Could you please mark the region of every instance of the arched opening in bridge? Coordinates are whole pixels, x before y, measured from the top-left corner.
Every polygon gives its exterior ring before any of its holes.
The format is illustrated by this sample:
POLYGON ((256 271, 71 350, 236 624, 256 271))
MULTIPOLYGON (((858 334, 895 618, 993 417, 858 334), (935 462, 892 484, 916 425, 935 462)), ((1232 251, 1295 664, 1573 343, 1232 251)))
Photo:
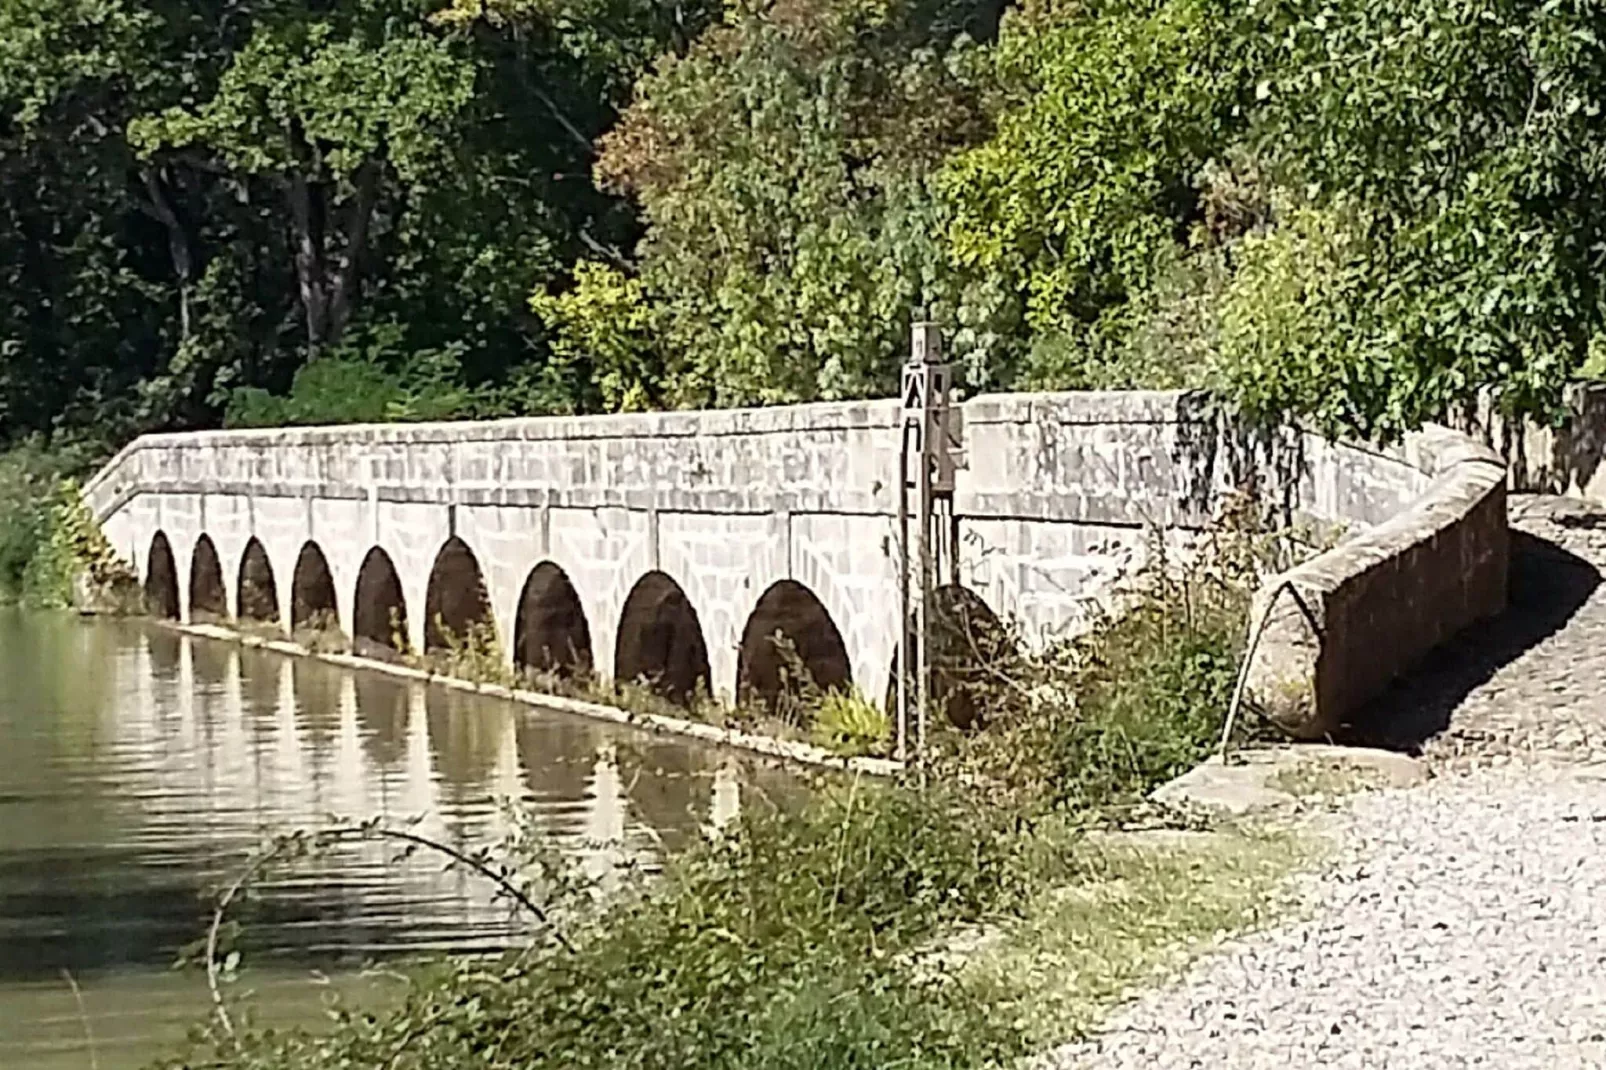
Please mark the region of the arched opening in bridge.
POLYGON ((353 640, 361 647, 366 646, 367 650, 359 649, 358 653, 373 653, 375 647, 406 653, 410 649, 407 610, 400 581, 392 560, 382 548, 374 547, 366 554, 358 575, 354 600, 353 640))
POLYGON ((291 606, 292 626, 294 630, 338 631, 339 626, 334 583, 325 555, 316 542, 309 541, 300 549, 293 574, 291 606))
POLYGON ((738 703, 759 702, 767 712, 795 724, 805 720, 804 704, 826 691, 847 689, 852 681, 848 655, 841 634, 822 603, 809 588, 793 580, 782 580, 769 587, 758 601, 744 628, 740 646, 736 695, 738 703))
POLYGON ((193 549, 189 581, 189 609, 191 619, 227 617, 227 601, 222 569, 214 543, 209 536, 202 534, 193 549))
POLYGON ((180 600, 175 561, 169 540, 164 533, 159 531, 154 535, 149 550, 144 591, 147 608, 152 615, 160 619, 176 620, 180 615, 180 600))
MULTIPOLYGON (((961 729, 981 728, 985 721, 983 695, 987 687, 1013 675, 1011 663, 1017 655, 1016 646, 1000 619, 980 596, 959 584, 944 585, 933 592, 931 630, 932 708, 942 711, 949 723, 961 729)), ((886 709, 896 715, 899 658, 895 650, 888 682, 886 709)), ((911 649, 919 648, 915 637, 911 634, 911 649)), ((912 674, 907 686, 914 688, 912 674)))
POLYGON ((594 666, 589 626, 578 594, 564 570, 553 562, 544 561, 532 570, 522 590, 516 616, 514 639, 514 659, 517 666, 566 678, 589 676, 594 666))
POLYGON ((689 705, 698 694, 710 692, 710 669, 707 649, 698 615, 680 586, 664 572, 653 570, 637 581, 625 603, 617 634, 615 665, 616 681, 644 683, 660 695, 683 705, 689 705))
POLYGON ((243 620, 250 620, 268 623, 278 623, 280 616, 277 586, 272 568, 265 549, 258 539, 254 537, 248 541, 241 560, 238 581, 238 617, 243 620))
POLYGON ((469 644, 478 649, 497 641, 488 595, 477 558, 464 541, 453 535, 438 553, 429 576, 426 594, 425 652, 469 644))

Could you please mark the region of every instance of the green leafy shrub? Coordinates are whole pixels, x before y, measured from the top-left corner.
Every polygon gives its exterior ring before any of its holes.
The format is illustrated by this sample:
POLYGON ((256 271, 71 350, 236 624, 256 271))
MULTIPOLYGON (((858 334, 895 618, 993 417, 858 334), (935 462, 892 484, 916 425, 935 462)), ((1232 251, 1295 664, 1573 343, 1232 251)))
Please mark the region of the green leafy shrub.
POLYGON ((257 427, 443 420, 473 418, 498 409, 493 388, 471 388, 464 383, 461 359, 466 349, 456 342, 441 349, 402 353, 403 331, 395 324, 352 332, 352 339, 298 368, 287 394, 279 396, 258 388, 239 388, 231 393, 224 421, 226 427, 257 427))
POLYGON ((1174 560, 1157 534, 1141 568, 1111 591, 1116 604, 1098 610, 1086 631, 1038 647, 1020 642, 1017 628, 1004 624, 1006 636, 988 656, 992 671, 971 671, 960 683, 986 730, 943 738, 936 763, 945 776, 987 784, 1018 809, 1064 808, 1096 815, 1136 803, 1155 785, 1181 773, 1204 757, 1219 736, 1240 666, 1253 590, 1263 575, 1287 566, 1300 549, 1292 531, 1262 529, 1248 499, 1231 501, 1218 525, 1185 561, 1174 560))
POLYGON ((325 1035, 266 1033, 247 1035, 239 1049, 220 1037, 216 1066, 282 1070, 381 1065, 409 1068, 474 1066, 668 1068, 968 1067, 985 1065, 1019 1050, 1011 1028, 991 1021, 983 1004, 949 971, 918 969, 909 954, 947 926, 1021 908, 1030 891, 1034 864, 1012 817, 952 793, 855 782, 826 787, 799 809, 751 809, 721 834, 670 859, 657 880, 632 886, 599 907, 575 899, 552 905, 575 952, 547 943, 500 958, 452 960, 418 974, 397 1007, 368 1013, 343 1012, 325 1035))
POLYGON ((57 476, 53 465, 37 447, 25 445, 0 456, 0 596, 13 601, 22 596, 25 576, 30 563, 48 537, 50 504, 53 500, 57 476))
POLYGON ((84 502, 76 480, 58 480, 45 502, 46 538, 37 546, 24 571, 22 584, 23 600, 39 608, 77 608, 102 612, 133 613, 143 611, 143 595, 135 573, 117 555, 84 502))
POLYGON ((34 440, 0 455, 0 601, 17 601, 43 608, 60 608, 72 604, 74 580, 83 572, 94 590, 117 593, 117 599, 127 602, 131 576, 112 550, 80 499, 78 485, 68 476, 82 470, 91 451, 78 445, 51 450, 34 440))

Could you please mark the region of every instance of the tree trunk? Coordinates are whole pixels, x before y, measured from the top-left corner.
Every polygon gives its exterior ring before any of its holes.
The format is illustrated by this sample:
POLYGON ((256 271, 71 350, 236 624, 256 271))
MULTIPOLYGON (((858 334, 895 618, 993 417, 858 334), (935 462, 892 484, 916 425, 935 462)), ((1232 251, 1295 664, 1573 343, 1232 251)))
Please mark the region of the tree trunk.
POLYGON ((178 285, 180 330, 180 346, 189 339, 191 328, 190 296, 194 273, 194 260, 190 235, 178 216, 163 179, 153 167, 142 168, 142 175, 150 203, 146 208, 149 214, 162 223, 167 232, 170 257, 178 285))
POLYGON ((346 246, 340 268, 333 281, 329 303, 327 341, 332 343, 338 340, 350 319, 351 307, 358 281, 361 260, 366 250, 368 234, 378 195, 382 166, 378 160, 370 157, 359 169, 354 180, 355 192, 350 206, 346 234, 346 246))
POLYGON ((300 296, 304 312, 309 350, 314 358, 318 355, 326 341, 329 325, 329 304, 326 286, 322 237, 314 217, 312 202, 313 192, 304 174, 294 173, 289 176, 288 197, 294 245, 294 260, 300 296))

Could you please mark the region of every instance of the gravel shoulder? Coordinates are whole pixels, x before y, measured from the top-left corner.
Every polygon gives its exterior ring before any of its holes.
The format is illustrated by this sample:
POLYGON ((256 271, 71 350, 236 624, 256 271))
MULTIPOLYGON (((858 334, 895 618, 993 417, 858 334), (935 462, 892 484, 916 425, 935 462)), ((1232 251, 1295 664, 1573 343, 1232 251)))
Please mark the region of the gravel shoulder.
POLYGON ((1520 533, 1514 561, 1513 609, 1502 622, 1465 639, 1380 707, 1380 725, 1432 737, 1423 750, 1434 776, 1419 787, 1361 792, 1320 818, 1320 830, 1337 845, 1324 866, 1299 878, 1293 890, 1297 907, 1279 925, 1226 942, 1172 983, 1125 1004, 1092 1039, 1058 1049, 1039 1063, 1050 1068, 1193 1067, 1299 1070, 1309 1067, 1493 1067, 1509 1070, 1606 1067, 1606 584, 1606 513, 1562 498, 1516 498, 1512 504, 1513 527, 1520 533))

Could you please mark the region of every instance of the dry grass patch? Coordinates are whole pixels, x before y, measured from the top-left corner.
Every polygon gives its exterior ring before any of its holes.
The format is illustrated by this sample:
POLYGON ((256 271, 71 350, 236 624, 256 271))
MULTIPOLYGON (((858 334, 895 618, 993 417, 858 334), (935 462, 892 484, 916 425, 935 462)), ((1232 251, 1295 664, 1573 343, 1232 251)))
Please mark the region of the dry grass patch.
POLYGON ((1285 830, 1255 828, 1218 831, 1204 836, 1089 837, 1078 846, 1078 870, 1086 875, 1074 884, 1047 888, 1034 898, 1022 918, 1007 925, 1000 938, 986 942, 966 968, 967 980, 990 993, 999 1014, 1011 1017, 1033 1047, 1045 1049, 1086 1035, 1119 1002, 1139 986, 1159 981, 1229 935, 1252 929, 1283 913, 1290 904, 1285 881, 1292 871, 1314 859, 1316 844, 1285 830))

